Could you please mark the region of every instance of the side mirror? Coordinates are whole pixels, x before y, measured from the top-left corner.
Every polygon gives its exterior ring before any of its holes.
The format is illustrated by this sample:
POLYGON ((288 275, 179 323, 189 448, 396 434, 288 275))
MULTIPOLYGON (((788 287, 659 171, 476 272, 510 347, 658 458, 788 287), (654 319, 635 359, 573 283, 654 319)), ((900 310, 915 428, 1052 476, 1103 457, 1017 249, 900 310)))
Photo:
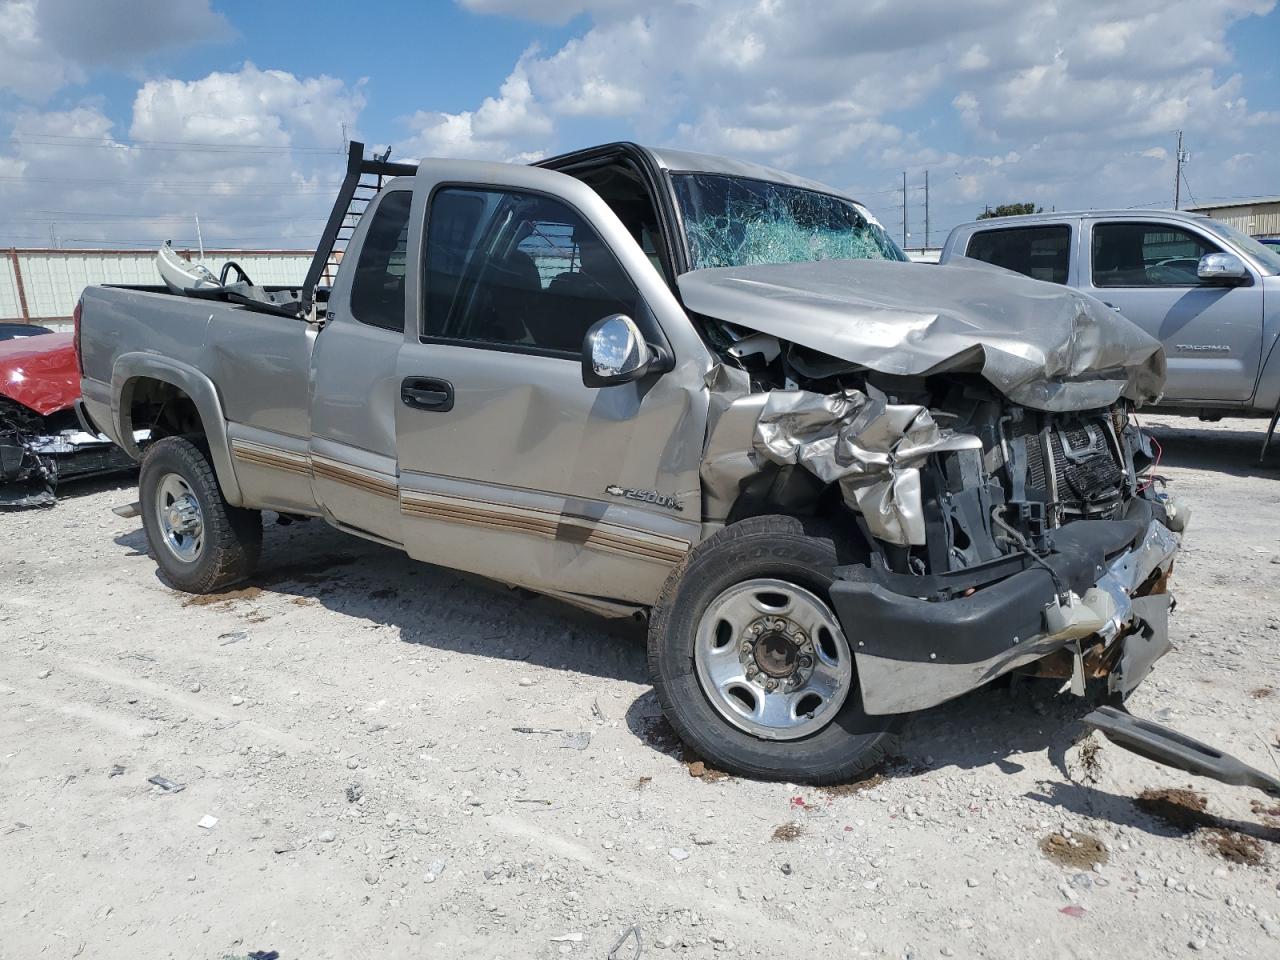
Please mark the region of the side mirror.
POLYGON ((613 314, 598 321, 589 328, 584 338, 582 362, 582 375, 584 386, 601 387, 628 383, 638 379, 656 367, 659 354, 645 340, 640 330, 631 318, 622 314, 613 314))
POLYGON ((1248 283, 1251 278, 1247 268, 1236 254, 1220 252, 1207 254, 1198 260, 1197 275, 1201 282, 1213 284, 1234 285, 1248 283))

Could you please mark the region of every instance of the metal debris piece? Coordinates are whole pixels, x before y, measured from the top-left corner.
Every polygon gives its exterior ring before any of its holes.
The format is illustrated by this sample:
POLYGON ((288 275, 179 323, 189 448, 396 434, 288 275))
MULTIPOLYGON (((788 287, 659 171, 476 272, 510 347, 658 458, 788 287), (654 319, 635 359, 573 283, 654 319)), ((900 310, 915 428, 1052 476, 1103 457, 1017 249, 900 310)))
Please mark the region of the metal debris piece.
POLYGON ((234 631, 219 635, 218 640, 220 645, 228 645, 243 641, 249 640, 249 633, 246 631, 234 631))
POLYGON ((584 750, 589 746, 591 739, 591 733, 583 731, 582 732, 566 733, 559 745, 562 748, 580 751, 584 750))
POLYGON ((197 826, 204 829, 209 830, 213 828, 218 822, 218 818, 209 815, 205 815, 198 821, 197 826))
POLYGON ((186 789, 186 785, 174 781, 161 775, 155 775, 148 778, 148 782, 157 786, 167 793, 177 793, 186 789))
POLYGON ((108 778, 111 778, 122 775, 126 772, 126 768, 123 766, 118 764, 114 764, 108 773, 108 778))
POLYGON ((511 727, 514 732, 525 734, 543 735, 547 735, 566 732, 561 728, 536 728, 521 726, 511 727))
POLYGON ((640 932, 637 925, 632 925, 624 931, 607 954, 607 960, 622 960, 619 953, 629 938, 634 938, 634 950, 626 960, 639 960, 642 953, 642 944, 640 932))
POLYGON ((346 799, 348 803, 353 803, 359 800, 363 795, 363 788, 359 783, 355 783, 346 787, 345 792, 346 799))

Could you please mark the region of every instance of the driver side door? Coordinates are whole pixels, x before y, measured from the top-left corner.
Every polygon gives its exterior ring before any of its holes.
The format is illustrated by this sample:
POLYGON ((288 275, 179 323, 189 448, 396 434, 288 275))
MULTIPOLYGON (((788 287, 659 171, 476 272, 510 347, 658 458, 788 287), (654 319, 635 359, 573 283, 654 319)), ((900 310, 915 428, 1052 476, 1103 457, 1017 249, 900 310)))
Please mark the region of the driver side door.
POLYGON ((527 167, 431 161, 419 168, 413 222, 420 259, 413 293, 418 325, 401 349, 396 374, 403 390, 395 411, 403 543, 411 556, 536 589, 641 604, 652 603, 668 573, 698 538, 701 517, 698 469, 707 412, 702 380, 711 363, 666 285, 617 218, 590 188, 562 174, 527 167), (616 386, 588 387, 583 383, 582 350, 588 326, 618 312, 633 318, 648 340, 675 354, 675 369, 616 386))
POLYGON ((1199 258, 1222 248, 1209 237, 1187 226, 1158 220, 1137 220, 1130 222, 1109 221, 1092 223, 1089 251, 1090 292, 1162 342, 1167 360, 1166 399, 1173 401, 1194 400, 1245 401, 1252 396, 1260 365, 1262 344, 1263 290, 1260 279, 1251 272, 1250 284, 1226 286, 1201 283, 1196 272, 1199 258))

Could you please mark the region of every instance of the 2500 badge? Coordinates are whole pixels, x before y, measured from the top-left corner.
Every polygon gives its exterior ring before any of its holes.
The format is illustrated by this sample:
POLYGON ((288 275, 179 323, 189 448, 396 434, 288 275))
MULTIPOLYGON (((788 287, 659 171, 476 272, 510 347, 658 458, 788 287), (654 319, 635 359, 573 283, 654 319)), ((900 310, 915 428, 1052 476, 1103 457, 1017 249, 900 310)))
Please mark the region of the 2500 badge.
POLYGON ((632 500, 664 507, 682 513, 683 507, 675 496, 663 494, 657 491, 621 487, 617 485, 609 485, 605 489, 610 496, 632 500))

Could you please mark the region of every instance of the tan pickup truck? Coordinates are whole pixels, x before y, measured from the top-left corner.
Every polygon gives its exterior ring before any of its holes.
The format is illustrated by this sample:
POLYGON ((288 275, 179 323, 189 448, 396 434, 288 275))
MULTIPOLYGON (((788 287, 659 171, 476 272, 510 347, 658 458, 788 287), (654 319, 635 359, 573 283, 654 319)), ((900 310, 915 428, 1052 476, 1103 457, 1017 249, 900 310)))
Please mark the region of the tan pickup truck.
POLYGON ((934 706, 1017 669, 1102 685, 1123 697, 1167 649, 1168 579, 1185 516, 1148 472, 1151 450, 1129 412, 1159 395, 1165 370, 1159 343, 1089 295, 976 263, 945 267, 910 264, 866 208, 834 189, 770 169, 719 158, 617 143, 526 166, 443 159, 412 165, 365 159, 358 144, 308 279, 299 289, 263 289, 234 267, 167 288, 89 287, 76 325, 85 417, 141 461, 140 512, 162 575, 182 590, 213 592, 251 574, 262 542, 261 512, 309 516, 425 560, 558 597, 606 615, 648 617, 652 682, 675 729, 714 765, 741 774, 815 782, 846 781, 882 759, 900 715, 934 706), (332 288, 319 282, 346 241, 332 288), (131 438, 144 427, 153 439, 141 450, 131 438))

